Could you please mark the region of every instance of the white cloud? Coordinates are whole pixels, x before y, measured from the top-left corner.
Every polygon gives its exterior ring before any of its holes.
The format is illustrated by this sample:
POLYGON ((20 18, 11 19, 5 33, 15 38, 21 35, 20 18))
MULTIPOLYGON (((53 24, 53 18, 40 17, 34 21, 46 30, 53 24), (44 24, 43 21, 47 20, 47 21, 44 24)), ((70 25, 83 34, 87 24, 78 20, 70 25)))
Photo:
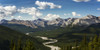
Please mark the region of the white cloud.
POLYGON ((68 14, 64 13, 64 16, 70 16, 69 12, 68 14))
POLYGON ((75 16, 76 16, 76 12, 72 12, 72 15, 75 16))
POLYGON ((0 17, 3 17, 1 18, 11 16, 15 13, 16 13, 16 6, 0 6, 0 17))
MULTIPOLYGON (((4 6, 0 5, 0 18, 9 17, 14 18, 14 14, 18 12, 19 13, 25 14, 23 13, 25 13, 32 16, 37 17, 35 18, 42 16, 42 12, 41 14, 40 12, 37 8, 33 7, 25 8, 23 7, 19 9, 15 7, 17 6, 4 6)), ((20 16, 17 18, 22 18, 20 16)))
POLYGON ((34 15, 37 9, 35 7, 27 8, 22 7, 21 9, 18 9, 18 12, 22 13, 26 13, 30 15, 34 15))
POLYGON ((77 14, 77 16, 82 16, 79 14, 77 14))
POLYGON ((21 19, 22 17, 23 16, 18 16, 18 19, 21 19))
POLYGON ((34 20, 38 19, 38 17, 32 16, 33 21, 34 20))
POLYGON ((11 16, 11 18, 14 18, 14 16, 11 16))
POLYGON ((79 2, 89 2, 91 0, 74 0, 72 1, 79 2))
POLYGON ((72 15, 75 16, 80 16, 82 15, 75 13, 77 12, 72 12, 72 15))
POLYGON ((24 13, 34 16, 32 18, 34 19, 38 17, 42 16, 42 13, 39 13, 41 12, 34 7, 27 8, 21 7, 23 8, 17 10, 19 11, 17 12, 24 13))
POLYGON ((99 2, 100 2, 100 0, 96 0, 99 2))
POLYGON ((48 20, 52 20, 58 18, 60 18, 60 16, 56 14, 47 14, 47 16, 46 16, 42 19, 48 20))
POLYGON ((49 9, 61 8, 63 6, 59 5, 55 5, 54 3, 48 2, 43 2, 37 1, 34 3, 40 7, 37 8, 41 9, 45 9, 49 7, 51 8, 49 9))
POLYGON ((0 17, 0 20, 4 18, 0 17))
POLYGON ((97 8, 97 10, 100 10, 100 8, 97 8))

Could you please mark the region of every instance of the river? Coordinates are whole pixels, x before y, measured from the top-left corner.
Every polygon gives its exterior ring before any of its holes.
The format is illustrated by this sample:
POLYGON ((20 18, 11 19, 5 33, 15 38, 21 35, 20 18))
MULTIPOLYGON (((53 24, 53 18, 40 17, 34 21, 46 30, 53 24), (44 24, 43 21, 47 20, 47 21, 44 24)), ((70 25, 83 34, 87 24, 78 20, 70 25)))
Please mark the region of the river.
POLYGON ((60 50, 61 48, 57 46, 51 45, 48 44, 52 44, 58 42, 58 40, 49 38, 47 37, 37 36, 37 37, 42 39, 43 40, 51 40, 48 42, 43 42, 43 45, 47 47, 51 48, 51 50, 60 50))

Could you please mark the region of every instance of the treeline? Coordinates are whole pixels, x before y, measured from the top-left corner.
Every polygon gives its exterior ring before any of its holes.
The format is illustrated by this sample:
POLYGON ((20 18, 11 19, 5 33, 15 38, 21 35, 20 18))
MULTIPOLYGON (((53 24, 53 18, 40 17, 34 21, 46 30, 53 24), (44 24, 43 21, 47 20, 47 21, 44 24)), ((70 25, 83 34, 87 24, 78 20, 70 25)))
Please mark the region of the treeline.
POLYGON ((79 42, 76 40, 74 44, 74 47, 71 45, 64 47, 66 46, 62 47, 62 49, 60 50, 100 50, 100 36, 96 35, 94 37, 90 37, 90 40, 87 40, 87 38, 85 34, 81 42, 79 42))
POLYGON ((29 39, 25 41, 25 44, 22 43, 20 39, 16 42, 12 40, 11 41, 10 46, 10 50, 36 50, 33 42, 30 40, 29 39))

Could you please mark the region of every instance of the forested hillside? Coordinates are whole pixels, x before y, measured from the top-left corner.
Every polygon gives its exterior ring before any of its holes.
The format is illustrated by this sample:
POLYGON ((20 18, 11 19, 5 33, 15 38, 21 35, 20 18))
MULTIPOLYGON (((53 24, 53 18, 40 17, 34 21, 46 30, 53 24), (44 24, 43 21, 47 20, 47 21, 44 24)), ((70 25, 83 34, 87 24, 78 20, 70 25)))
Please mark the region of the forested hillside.
POLYGON ((2 25, 12 29, 23 33, 34 32, 43 31, 52 30, 60 28, 61 27, 55 26, 48 26, 44 27, 32 28, 24 25, 18 24, 0 24, 2 25))
MULTIPOLYGON (((29 48, 28 47, 34 48, 35 50, 39 50, 40 48, 41 50, 45 50, 46 49, 46 50, 49 50, 50 49, 43 46, 42 43, 36 40, 35 38, 26 35, 24 34, 11 29, 0 25, 0 48, 1 50, 11 50, 11 48, 13 48, 13 50, 16 50, 16 49, 21 48, 21 50, 23 49, 23 46, 25 50, 29 49, 28 50, 33 50, 29 48), (13 47, 10 46, 13 46, 13 47), (15 47, 16 46, 16 47, 15 47), (39 47, 39 48, 38 47, 39 47), (15 49, 14 49, 15 48, 15 49), (26 48, 26 49, 25 48, 26 48)), ((20 50, 20 49, 19 49, 20 50)))
POLYGON ((85 34, 86 34, 86 39, 88 43, 92 40, 90 40, 91 36, 94 40, 94 35, 95 35, 99 36, 100 32, 100 24, 93 24, 87 27, 81 26, 72 26, 74 27, 71 26, 63 28, 52 30, 46 31, 42 31, 38 32, 30 33, 31 36, 35 36, 33 35, 37 36, 36 35, 50 37, 51 38, 58 39, 58 42, 52 45, 56 45, 59 46, 63 48, 65 46, 71 45, 71 46, 75 46, 75 41, 77 40, 78 44, 78 45, 82 45, 80 44, 85 34), (73 45, 73 44, 74 44, 74 45, 73 45))

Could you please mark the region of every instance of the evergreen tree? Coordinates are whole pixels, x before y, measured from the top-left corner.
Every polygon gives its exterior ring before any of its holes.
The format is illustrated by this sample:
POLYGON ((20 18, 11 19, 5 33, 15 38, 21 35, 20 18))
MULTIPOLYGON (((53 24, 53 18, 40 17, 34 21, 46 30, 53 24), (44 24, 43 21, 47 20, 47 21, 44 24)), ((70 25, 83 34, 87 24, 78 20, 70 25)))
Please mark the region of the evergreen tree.
POLYGON ((13 50, 16 50, 16 45, 14 43, 13 50))
POLYGON ((82 50, 87 50, 88 44, 87 43, 86 34, 85 34, 82 41, 80 45, 81 49, 82 50))
POLYGON ((98 42, 98 36, 96 34, 93 40, 93 42, 94 44, 98 42))
POLYGON ((93 42, 89 42, 88 47, 89 50, 93 50, 93 42))
POLYGON ((98 36, 96 34, 93 40, 94 48, 93 50, 98 50, 99 46, 98 40, 98 36))
POLYGON ((26 44, 24 47, 24 50, 35 50, 33 42, 32 43, 29 39, 28 41, 27 39, 26 44))
POLYGON ((11 40, 10 49, 11 50, 15 50, 16 48, 14 47, 16 47, 13 41, 14 40, 11 40))
POLYGON ((17 43, 18 43, 17 46, 17 50, 22 50, 21 44, 21 40, 19 39, 17 43))
POLYGON ((75 50, 78 50, 77 46, 79 45, 76 43, 78 43, 76 39, 75 42, 75 50))

